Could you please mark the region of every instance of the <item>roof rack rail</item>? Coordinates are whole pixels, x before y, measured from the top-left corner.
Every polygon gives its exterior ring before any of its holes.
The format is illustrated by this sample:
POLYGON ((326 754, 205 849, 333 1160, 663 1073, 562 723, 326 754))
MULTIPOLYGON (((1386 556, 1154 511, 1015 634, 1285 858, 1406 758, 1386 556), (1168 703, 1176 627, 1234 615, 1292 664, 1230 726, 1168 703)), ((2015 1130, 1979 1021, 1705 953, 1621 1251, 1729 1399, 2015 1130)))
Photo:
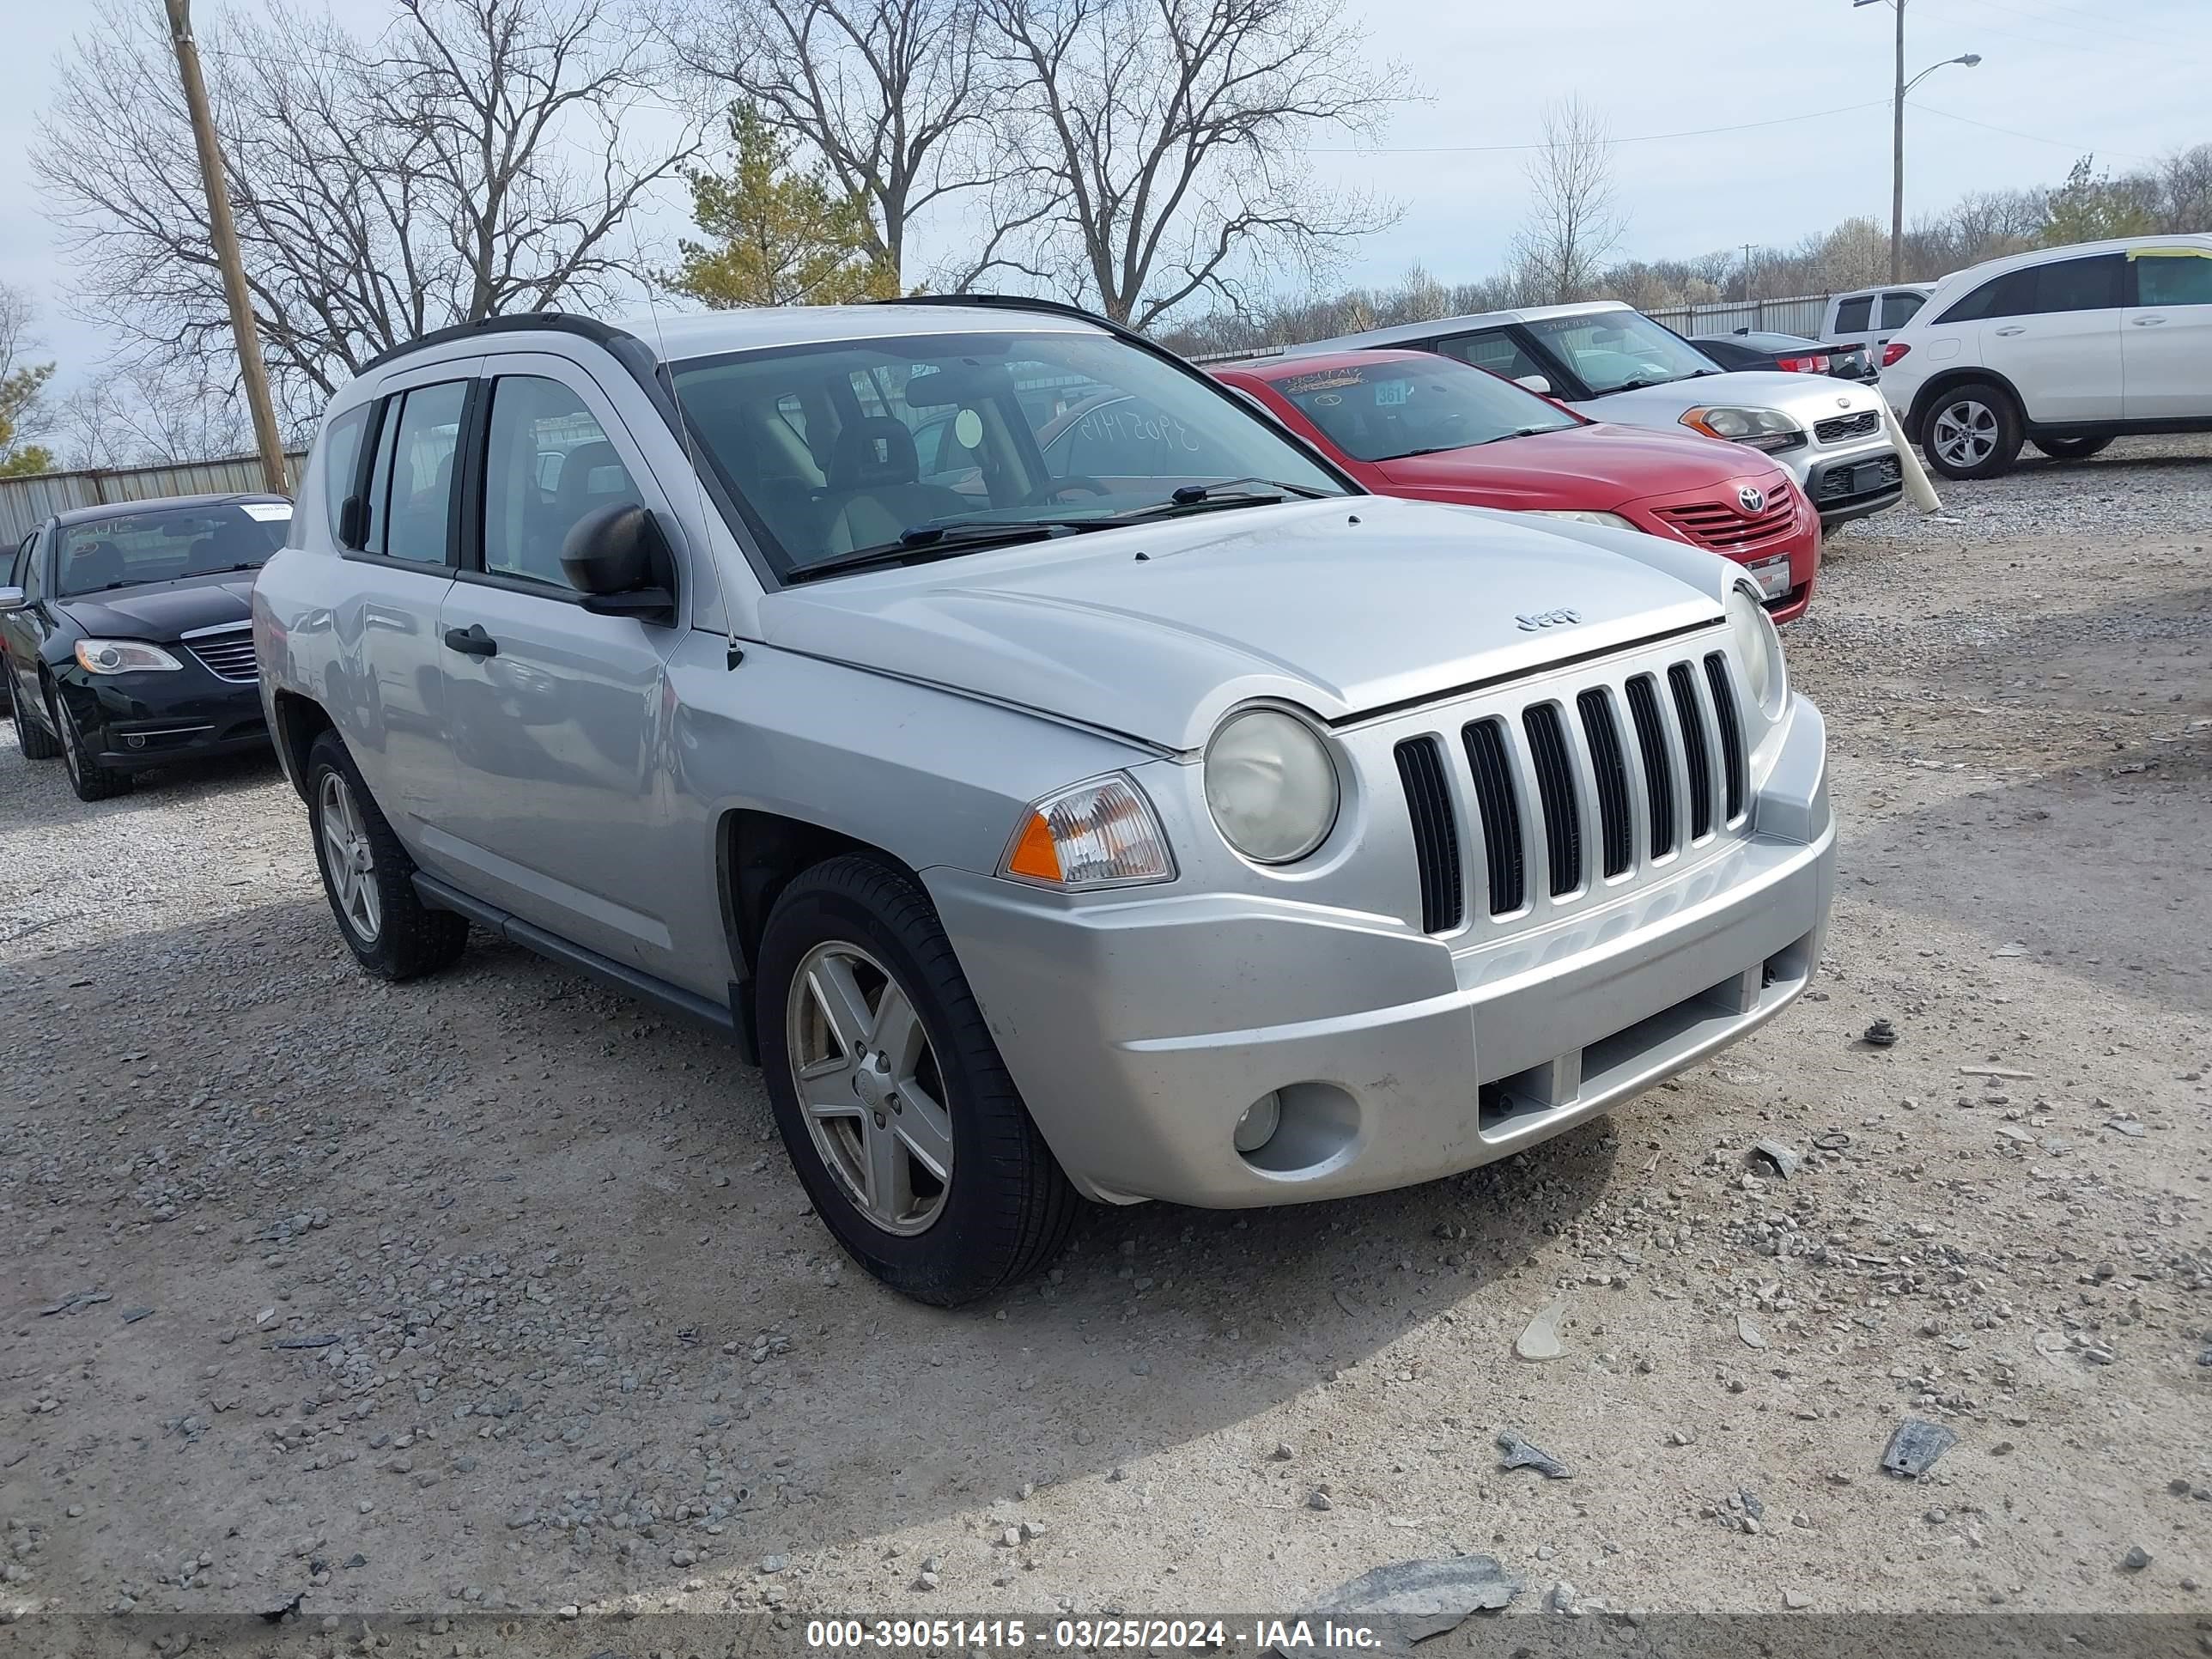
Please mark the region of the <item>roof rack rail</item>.
POLYGON ((594 319, 555 311, 507 313, 439 329, 387 349, 363 365, 359 373, 365 374, 417 351, 490 332, 542 331, 572 334, 605 346, 637 337, 628 331, 594 319))

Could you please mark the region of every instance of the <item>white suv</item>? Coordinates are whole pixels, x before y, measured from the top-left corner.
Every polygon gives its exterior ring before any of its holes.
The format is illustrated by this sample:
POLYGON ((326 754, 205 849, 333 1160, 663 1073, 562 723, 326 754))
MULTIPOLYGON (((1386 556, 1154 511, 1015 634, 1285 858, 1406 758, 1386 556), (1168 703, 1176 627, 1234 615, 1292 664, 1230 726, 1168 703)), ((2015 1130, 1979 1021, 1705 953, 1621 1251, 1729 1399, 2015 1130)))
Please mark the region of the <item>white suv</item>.
POLYGON ((2046 249, 1985 263, 1943 278, 1924 307, 1885 349, 1881 390, 1935 471, 1952 478, 1990 478, 2011 469, 2025 441, 2055 459, 2085 459, 2120 434, 2212 430, 2212 234, 2139 237, 2046 249))
POLYGON ((1820 341, 1832 344, 1852 344, 1867 348, 1871 357, 1878 362, 1881 348, 1922 309, 1932 291, 1930 283, 1907 283, 1867 289, 1830 295, 1820 329, 1814 331, 1820 341))

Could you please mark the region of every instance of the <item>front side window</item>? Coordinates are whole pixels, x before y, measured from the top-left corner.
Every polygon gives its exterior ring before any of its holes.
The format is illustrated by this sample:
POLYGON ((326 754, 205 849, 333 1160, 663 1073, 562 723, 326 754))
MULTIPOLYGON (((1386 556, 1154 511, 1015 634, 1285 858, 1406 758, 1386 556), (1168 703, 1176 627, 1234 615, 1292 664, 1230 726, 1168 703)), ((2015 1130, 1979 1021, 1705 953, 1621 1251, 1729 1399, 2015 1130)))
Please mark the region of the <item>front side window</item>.
POLYGON ((597 418, 574 390, 550 378, 516 375, 494 381, 486 463, 483 554, 486 571, 568 587, 559 558, 567 534, 577 520, 599 507, 641 499, 629 471, 597 418))
POLYGON ((672 370, 678 399, 708 459, 737 501, 778 574, 874 549, 895 557, 911 546, 937 557, 1044 529, 1061 535, 1145 517, 1249 506, 1289 495, 1340 494, 1346 486, 1244 403, 1135 345, 1091 332, 1010 331, 828 343, 680 362, 672 370))
POLYGON ((1538 319, 1523 325, 1539 343, 1564 360, 1577 378, 1596 396, 1675 381, 1720 371, 1718 366, 1687 342, 1639 313, 1631 311, 1611 311, 1538 319))
POLYGON ((2025 307, 2029 293, 2028 273, 2022 271, 2008 272, 1984 282, 1948 307, 1937 320, 1939 325, 1974 321, 2017 314, 2025 307))
POLYGON ((1425 359, 1327 368, 1272 377, 1270 384, 1338 449, 1360 461, 1381 462, 1574 427, 1577 419, 1536 395, 1504 380, 1444 360, 1425 359))
POLYGON ((467 383, 456 381, 416 388, 386 401, 369 493, 371 519, 365 550, 412 562, 436 564, 447 562, 448 526, 459 428, 467 383))
POLYGON ((185 578, 256 570, 278 549, 290 522, 291 509, 288 502, 250 502, 200 507, 164 508, 70 524, 59 532, 56 596, 64 598, 185 578))
POLYGON ((2212 305, 2212 258, 2201 255, 2186 256, 2148 255, 2136 259, 2139 306, 2212 305))
POLYGON ((1871 296, 1860 296, 1839 301, 1833 330, 1839 333, 1864 331, 1871 326, 1873 300, 1871 296))
POLYGON ((2118 253, 2052 262, 2033 269, 2032 298, 2028 309, 2037 314, 2113 308, 2120 306, 2124 261, 2118 253))

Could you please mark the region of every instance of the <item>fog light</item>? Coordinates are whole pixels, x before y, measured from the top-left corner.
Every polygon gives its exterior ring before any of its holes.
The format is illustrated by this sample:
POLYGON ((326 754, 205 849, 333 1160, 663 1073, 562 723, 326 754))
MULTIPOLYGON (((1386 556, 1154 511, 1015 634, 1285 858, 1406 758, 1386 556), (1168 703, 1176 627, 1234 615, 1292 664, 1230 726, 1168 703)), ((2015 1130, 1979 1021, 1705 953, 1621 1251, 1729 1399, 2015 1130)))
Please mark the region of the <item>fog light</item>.
POLYGON ((129 747, 134 750, 143 750, 145 739, 142 735, 133 734, 126 737, 126 742, 129 747))
POLYGON ((1280 1102, 1277 1093, 1271 1091, 1248 1108, 1237 1121, 1232 1134, 1232 1146, 1240 1154, 1249 1154, 1261 1149, 1274 1136, 1280 1121, 1280 1102))

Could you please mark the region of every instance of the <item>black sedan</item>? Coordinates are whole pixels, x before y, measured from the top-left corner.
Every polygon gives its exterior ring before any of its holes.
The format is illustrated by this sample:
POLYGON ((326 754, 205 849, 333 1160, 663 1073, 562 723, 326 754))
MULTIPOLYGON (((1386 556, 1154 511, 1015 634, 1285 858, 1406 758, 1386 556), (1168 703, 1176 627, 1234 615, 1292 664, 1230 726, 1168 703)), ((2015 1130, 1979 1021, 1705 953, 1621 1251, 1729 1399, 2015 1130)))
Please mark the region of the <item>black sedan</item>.
POLYGON ((76 794, 89 802, 127 791, 137 769, 268 745, 249 616, 254 574, 286 536, 292 507, 281 495, 220 494, 77 509, 50 519, 18 546, 0 596, 0 672, 13 695, 15 735, 27 759, 64 758, 76 794))
POLYGON ((1728 370, 1759 369, 1818 374, 1854 380, 1872 381, 1879 373, 1867 348, 1852 344, 1828 345, 1812 339, 1784 333, 1745 330, 1729 334, 1693 337, 1693 343, 1728 370))

